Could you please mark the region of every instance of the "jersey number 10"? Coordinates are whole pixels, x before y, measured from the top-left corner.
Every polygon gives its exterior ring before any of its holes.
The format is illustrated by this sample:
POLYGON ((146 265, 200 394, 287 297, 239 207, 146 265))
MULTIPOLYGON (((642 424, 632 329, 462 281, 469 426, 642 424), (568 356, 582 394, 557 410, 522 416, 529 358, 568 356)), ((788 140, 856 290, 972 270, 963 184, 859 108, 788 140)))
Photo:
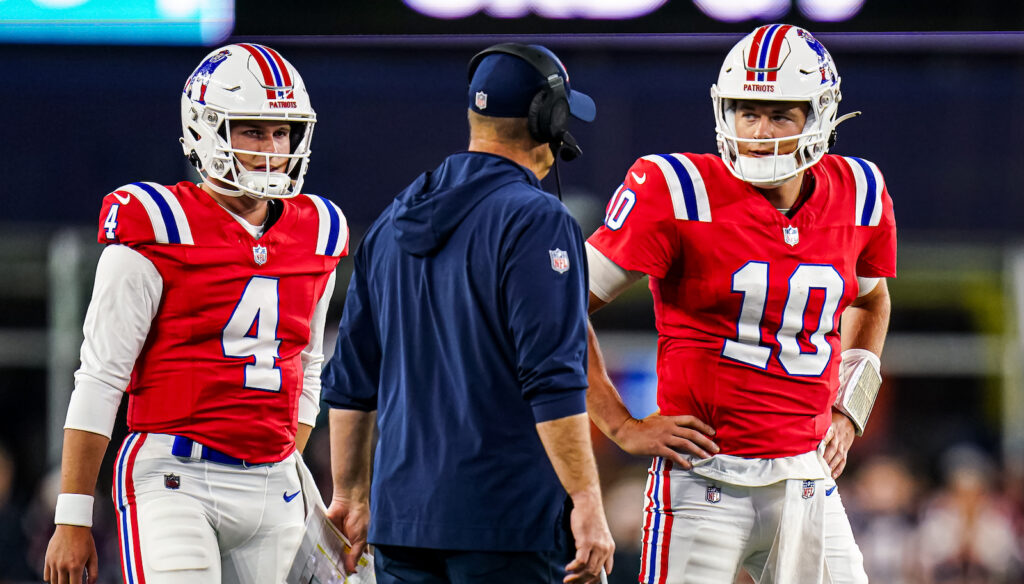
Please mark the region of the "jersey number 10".
MULTIPOLYGON (((830 361, 832 349, 825 336, 835 328, 835 317, 846 284, 833 265, 800 264, 789 277, 788 295, 779 329, 775 335, 780 348, 778 360, 788 374, 799 376, 820 376, 830 361), (812 288, 823 290, 825 296, 820 316, 814 330, 805 331, 805 315, 812 288), (803 353, 797 336, 809 331, 808 341, 816 350, 803 353)), ((732 292, 744 294, 737 326, 737 338, 725 340, 722 353, 725 357, 763 369, 767 367, 772 351, 770 347, 761 344, 761 324, 767 299, 769 264, 765 262, 750 261, 732 275, 732 292)))

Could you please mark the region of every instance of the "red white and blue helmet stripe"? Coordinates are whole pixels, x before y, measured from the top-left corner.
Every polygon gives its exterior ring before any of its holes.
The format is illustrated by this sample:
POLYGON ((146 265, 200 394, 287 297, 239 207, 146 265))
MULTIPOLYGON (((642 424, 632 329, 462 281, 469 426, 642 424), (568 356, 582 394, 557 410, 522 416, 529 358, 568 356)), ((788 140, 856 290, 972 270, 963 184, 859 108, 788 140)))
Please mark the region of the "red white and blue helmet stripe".
POLYGON ((755 31, 754 36, 747 59, 746 67, 747 71, 746 81, 772 82, 777 81, 777 72, 780 65, 780 57, 783 40, 786 35, 793 26, 789 25, 772 24, 760 27, 755 31))
POLYGON ((293 83, 287 66, 280 54, 272 48, 256 44, 242 43, 237 45, 249 53, 259 67, 263 77, 263 84, 266 89, 268 99, 293 99, 293 83))

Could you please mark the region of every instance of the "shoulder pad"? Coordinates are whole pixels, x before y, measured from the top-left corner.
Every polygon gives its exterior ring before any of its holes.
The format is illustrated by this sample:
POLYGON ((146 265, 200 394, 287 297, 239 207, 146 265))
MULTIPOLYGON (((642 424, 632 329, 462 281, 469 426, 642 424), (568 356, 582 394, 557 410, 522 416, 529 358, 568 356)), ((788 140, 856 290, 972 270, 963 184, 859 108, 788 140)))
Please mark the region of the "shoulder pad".
POLYGON ((869 161, 854 157, 845 157, 841 157, 849 167, 855 180, 856 188, 856 206, 855 225, 862 226, 878 226, 882 216, 883 206, 882 195, 884 187, 884 181, 881 173, 875 164, 869 161))
POLYGON ((697 167, 691 159, 685 155, 677 153, 671 154, 654 154, 645 156, 640 159, 655 164, 661 171, 668 189, 676 219, 706 222, 711 222, 711 211, 704 180, 697 167))
POLYGON ((120 187, 105 197, 100 218, 100 241, 106 243, 149 243, 194 245, 190 226, 183 208, 174 193, 164 186, 149 182, 137 182, 120 187), (133 199, 137 200, 139 204, 131 205, 133 199))
POLYGON ((315 206, 318 214, 319 224, 315 254, 338 257, 347 254, 348 249, 349 235, 346 219, 340 208, 328 199, 318 195, 304 194, 315 206))

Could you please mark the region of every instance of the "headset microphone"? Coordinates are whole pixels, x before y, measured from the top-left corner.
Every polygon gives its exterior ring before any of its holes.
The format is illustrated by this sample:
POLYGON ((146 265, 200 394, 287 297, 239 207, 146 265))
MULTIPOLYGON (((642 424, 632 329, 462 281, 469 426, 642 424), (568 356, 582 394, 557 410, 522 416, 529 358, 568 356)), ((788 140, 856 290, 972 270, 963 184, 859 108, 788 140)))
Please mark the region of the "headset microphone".
POLYGON ((561 159, 567 162, 574 160, 582 154, 582 150, 573 135, 567 131, 561 135, 561 144, 558 145, 556 152, 560 155, 561 159))

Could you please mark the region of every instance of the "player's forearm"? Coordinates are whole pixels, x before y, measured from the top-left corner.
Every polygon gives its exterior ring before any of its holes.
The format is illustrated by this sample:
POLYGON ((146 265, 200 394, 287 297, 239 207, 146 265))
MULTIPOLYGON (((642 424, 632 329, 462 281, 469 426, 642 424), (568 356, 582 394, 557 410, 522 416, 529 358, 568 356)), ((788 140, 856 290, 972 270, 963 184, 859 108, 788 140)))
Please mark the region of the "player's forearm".
POLYGON ((110 440, 103 435, 85 431, 72 429, 65 429, 64 436, 61 470, 61 493, 75 493, 93 496, 95 489, 100 467, 110 440))
POLYGON ((373 429, 375 421, 375 412, 331 408, 329 418, 332 474, 334 486, 334 496, 352 500, 367 500, 369 494, 373 429))
POLYGON ((623 424, 632 417, 610 379, 608 375, 597 337, 592 325, 588 321, 588 377, 587 406, 590 417, 603 433, 614 440, 623 424))
POLYGON ((301 423, 299 423, 297 428, 296 437, 296 447, 300 454, 303 453, 307 444, 313 428, 313 426, 301 423))
POLYGON ((843 351, 853 348, 866 349, 877 355, 881 355, 888 328, 891 309, 891 303, 886 281, 883 277, 870 293, 858 299, 843 313, 841 329, 842 347, 843 351))
POLYGON ((600 488, 596 463, 590 438, 590 430, 587 415, 582 413, 575 415, 543 422, 536 424, 537 431, 557 475, 564 488, 573 500, 585 499, 593 503, 593 496, 600 500, 600 488))

